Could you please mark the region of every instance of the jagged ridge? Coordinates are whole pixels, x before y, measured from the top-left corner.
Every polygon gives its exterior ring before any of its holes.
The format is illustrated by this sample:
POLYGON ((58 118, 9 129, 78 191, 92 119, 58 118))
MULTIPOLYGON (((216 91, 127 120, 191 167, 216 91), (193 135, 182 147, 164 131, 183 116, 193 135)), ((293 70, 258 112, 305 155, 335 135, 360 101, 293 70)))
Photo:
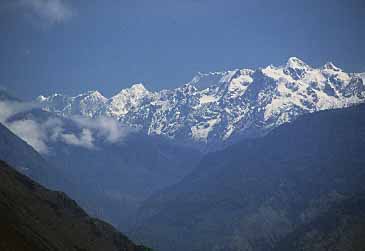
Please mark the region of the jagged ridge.
POLYGON ((300 115, 321 110, 346 107, 363 102, 365 97, 364 74, 347 73, 329 62, 320 68, 313 68, 297 58, 291 57, 285 65, 277 67, 271 65, 257 70, 245 69, 222 72, 200 73, 189 82, 181 87, 171 90, 162 90, 158 92, 150 92, 141 84, 135 84, 131 88, 125 89, 109 99, 94 91, 73 97, 57 94, 46 97, 40 96, 37 100, 44 109, 67 116, 74 115, 79 115, 91 117, 104 116, 114 117, 130 126, 140 128, 148 134, 164 135, 178 140, 197 143, 209 146, 216 146, 237 138, 261 135, 286 122, 292 121, 300 115))

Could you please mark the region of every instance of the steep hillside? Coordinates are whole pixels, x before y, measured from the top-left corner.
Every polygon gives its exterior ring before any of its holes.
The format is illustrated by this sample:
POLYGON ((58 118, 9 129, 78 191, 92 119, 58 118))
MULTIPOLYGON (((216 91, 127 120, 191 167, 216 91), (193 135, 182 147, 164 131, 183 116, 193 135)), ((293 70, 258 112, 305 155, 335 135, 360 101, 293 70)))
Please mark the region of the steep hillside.
MULTIPOLYGON (((0 123, 0 160, 3 160, 15 167, 20 172, 46 187, 52 189, 60 190, 70 195, 74 198, 90 213, 104 217, 104 219, 110 220, 107 213, 101 214, 102 210, 99 208, 111 208, 111 210, 119 212, 120 217, 129 215, 123 210, 126 210, 124 204, 118 203, 102 194, 101 192, 96 190, 91 187, 86 187, 81 185, 66 172, 61 166, 56 163, 53 163, 40 155, 37 151, 0 123)), ((119 222, 121 226, 123 222, 116 221, 116 226, 119 222)))
POLYGON ((81 251, 79 250, 98 251, 102 250, 109 251, 140 251, 149 249, 134 244, 126 237, 118 232, 112 227, 106 223, 89 217, 75 202, 67 197, 64 193, 49 191, 25 176, 17 172, 1 160, 0 165, 0 213, 1 217, 0 232, 0 249, 6 251, 19 251, 23 250, 46 251, 81 251))

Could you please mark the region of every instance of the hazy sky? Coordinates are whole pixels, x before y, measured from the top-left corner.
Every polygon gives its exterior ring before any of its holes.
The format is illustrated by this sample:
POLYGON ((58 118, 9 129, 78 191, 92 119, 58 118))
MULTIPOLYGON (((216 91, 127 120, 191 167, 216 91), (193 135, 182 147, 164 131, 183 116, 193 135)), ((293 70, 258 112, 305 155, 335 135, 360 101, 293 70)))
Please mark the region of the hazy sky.
POLYGON ((299 0, 271 1, 249 0, 119 0, 0 0, 0 86, 23 98, 29 99, 41 94, 49 94, 55 92, 74 94, 96 88, 108 97, 135 82, 143 82, 148 89, 154 90, 178 86, 190 80, 196 72, 218 71, 239 68, 253 68, 270 64, 283 65, 289 56, 296 56, 316 67, 330 61, 350 72, 365 71, 365 1, 361 0, 299 0))

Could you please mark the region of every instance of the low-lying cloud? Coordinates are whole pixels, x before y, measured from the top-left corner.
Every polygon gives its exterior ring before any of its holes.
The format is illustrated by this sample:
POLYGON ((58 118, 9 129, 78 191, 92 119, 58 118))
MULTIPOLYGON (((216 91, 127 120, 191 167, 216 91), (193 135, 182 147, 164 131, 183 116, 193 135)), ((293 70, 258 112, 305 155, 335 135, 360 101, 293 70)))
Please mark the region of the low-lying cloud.
POLYGON ((46 143, 47 137, 46 139, 46 135, 42 129, 42 126, 32 120, 19 120, 21 121, 17 121, 7 124, 5 124, 12 132, 25 141, 40 153, 48 153, 48 148, 46 143))
POLYGON ((126 135, 127 135, 133 130, 123 126, 117 121, 111 118, 101 118, 91 119, 80 117, 73 117, 68 120, 66 120, 56 117, 51 117, 44 121, 40 122, 26 116, 22 118, 14 120, 9 118, 17 114, 28 111, 36 107, 32 104, 20 102, 0 102, 0 122, 10 129, 14 133, 25 141, 40 153, 45 154, 49 153, 51 150, 49 146, 53 143, 63 143, 69 145, 91 149, 97 149, 96 142, 103 142, 111 144, 117 143, 122 141, 126 135), (72 129, 70 129, 70 124, 72 124, 72 129))
POLYGON ((2 123, 12 116, 16 114, 30 110, 38 106, 32 103, 19 102, 13 101, 1 101, 0 104, 0 122, 2 123))
POLYGON ((25 141, 39 152, 43 153, 47 153, 48 149, 45 143, 45 139, 46 137, 40 125, 32 120, 28 120, 28 119, 11 122, 7 120, 12 116, 26 111, 35 108, 35 105, 30 103, 12 102, 0 102, 0 122, 10 129, 12 132, 25 141))
POLYGON ((96 131, 99 137, 103 138, 106 141, 110 143, 115 143, 122 140, 124 137, 130 133, 132 129, 129 128, 121 125, 117 120, 111 118, 105 117, 101 117, 92 119, 84 117, 76 116, 71 118, 81 127, 87 128, 96 131))
POLYGON ((92 149, 95 147, 93 143, 94 141, 94 139, 92 133, 89 129, 82 129, 82 132, 81 132, 79 137, 78 138, 75 134, 69 133, 61 134, 61 138, 66 144, 78 146, 87 148, 92 149))

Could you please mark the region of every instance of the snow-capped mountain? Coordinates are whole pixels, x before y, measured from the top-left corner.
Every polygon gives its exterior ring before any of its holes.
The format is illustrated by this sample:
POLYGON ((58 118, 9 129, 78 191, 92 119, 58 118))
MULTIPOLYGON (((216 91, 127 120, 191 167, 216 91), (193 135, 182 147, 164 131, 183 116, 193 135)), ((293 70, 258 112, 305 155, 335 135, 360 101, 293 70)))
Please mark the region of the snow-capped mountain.
POLYGON ((136 84, 129 88, 108 99, 96 91, 90 92, 73 97, 57 94, 47 97, 41 96, 36 99, 44 109, 66 116, 75 115, 80 115, 89 117, 108 116, 116 118, 127 125, 140 128, 150 135, 164 135, 181 141, 199 143, 203 145, 214 146, 242 137, 250 137, 263 134, 284 123, 292 121, 300 115, 321 110, 336 108, 341 108, 364 102, 365 98, 365 74, 346 73, 332 63, 328 63, 320 68, 313 68, 297 58, 291 57, 284 66, 277 67, 272 65, 254 70, 248 69, 235 70, 223 72, 199 73, 188 83, 176 89, 153 92, 149 91, 141 84, 136 84))

